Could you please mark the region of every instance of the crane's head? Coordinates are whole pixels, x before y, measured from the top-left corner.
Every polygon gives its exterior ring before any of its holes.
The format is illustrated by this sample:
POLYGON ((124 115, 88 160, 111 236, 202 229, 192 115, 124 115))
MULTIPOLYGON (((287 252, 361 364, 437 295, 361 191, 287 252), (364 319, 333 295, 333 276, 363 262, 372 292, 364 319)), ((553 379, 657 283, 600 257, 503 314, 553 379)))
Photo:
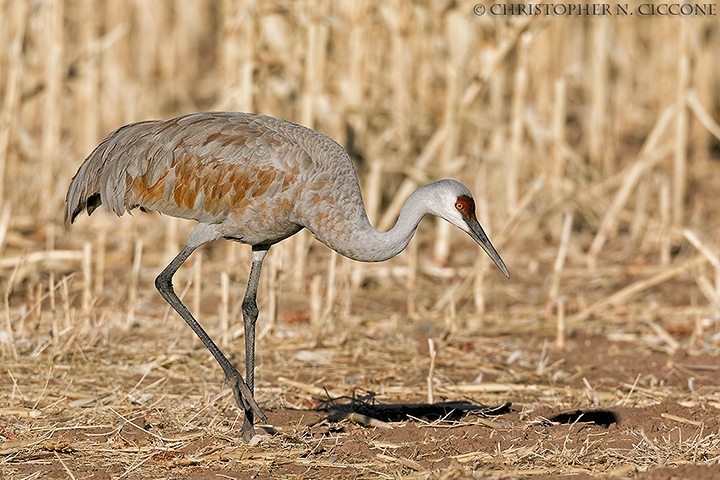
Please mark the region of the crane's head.
POLYGON ((475 203, 468 188, 458 181, 446 179, 425 186, 432 191, 432 199, 427 205, 430 213, 440 217, 464 231, 477 242, 507 278, 509 278, 509 273, 503 261, 485 233, 476 217, 475 210, 475 203))

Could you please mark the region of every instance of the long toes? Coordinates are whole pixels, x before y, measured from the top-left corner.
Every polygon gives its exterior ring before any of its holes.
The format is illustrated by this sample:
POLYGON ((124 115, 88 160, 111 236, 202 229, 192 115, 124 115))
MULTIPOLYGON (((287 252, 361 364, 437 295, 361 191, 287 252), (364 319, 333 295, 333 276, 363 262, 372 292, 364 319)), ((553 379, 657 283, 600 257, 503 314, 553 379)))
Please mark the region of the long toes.
POLYGON ((256 402, 252 393, 245 383, 242 377, 239 373, 235 372, 235 374, 226 376, 226 380, 233 391, 238 407, 246 412, 251 411, 255 413, 261 420, 266 422, 267 418, 256 402))
POLYGON ((250 443, 255 435, 255 431, 252 423, 248 421, 247 416, 242 426, 241 433, 242 438, 245 443, 250 443))

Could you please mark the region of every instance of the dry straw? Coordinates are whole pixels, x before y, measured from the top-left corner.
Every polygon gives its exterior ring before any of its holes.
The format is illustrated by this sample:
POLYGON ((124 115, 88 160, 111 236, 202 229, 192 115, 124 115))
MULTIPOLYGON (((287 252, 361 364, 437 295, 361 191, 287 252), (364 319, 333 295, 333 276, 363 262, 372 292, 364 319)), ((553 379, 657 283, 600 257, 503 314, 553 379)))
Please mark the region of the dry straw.
MULTIPOLYGON (((0 356, 13 372, 0 399, 0 411, 29 421, 46 414, 49 422, 73 417, 83 405, 92 407, 75 426, 93 429, 130 420, 130 407, 149 412, 174 410, 163 402, 191 401, 208 406, 186 425, 215 436, 226 419, 211 412, 213 404, 232 405, 230 397, 207 391, 213 383, 196 381, 206 369, 178 320, 153 323, 154 344, 140 352, 125 329, 141 318, 169 315, 150 282, 186 240, 190 223, 139 212, 119 220, 103 212, 80 217, 69 233, 62 230, 62 196, 73 172, 105 134, 129 122, 212 109, 256 111, 292 120, 329 134, 348 150, 358 170, 369 219, 381 231, 392 227, 406 199, 418 185, 446 176, 456 177, 474 190, 478 216, 510 269, 508 283, 488 263, 477 246, 444 223, 421 223, 407 253, 382 265, 361 265, 338 259, 304 232, 270 252, 262 279, 260 336, 272 351, 261 359, 271 385, 257 382, 261 402, 307 407, 326 393, 318 379, 343 377, 400 396, 436 399, 443 395, 534 395, 533 401, 554 402, 568 393, 563 385, 548 387, 538 373, 561 383, 547 347, 533 378, 473 384, 447 382, 449 365, 454 375, 479 358, 454 346, 496 333, 554 335, 559 356, 570 351, 569 329, 602 329, 637 343, 649 332, 663 351, 717 349, 720 284, 716 151, 720 135, 716 87, 719 82, 717 17, 624 17, 476 16, 468 2, 283 2, 184 0, 169 2, 50 0, 42 2, 0 1, 0 289, 3 293, 0 356), (401 370, 415 363, 413 334, 397 332, 410 316, 420 328, 446 330, 431 372, 401 370), (96 373, 73 370, 134 351, 126 365, 155 364, 147 378, 113 369, 120 392, 87 386, 96 373), (293 349, 336 344, 339 362, 305 368, 285 364, 293 349), (156 395, 148 404, 135 404, 124 393, 156 395), (695 333, 687 343, 669 326, 677 324, 695 333), (307 377, 273 382, 290 371, 307 377), (52 364, 51 399, 43 391, 52 364), (396 355, 393 367, 376 365, 396 355), (66 380, 74 385, 63 392, 56 387, 66 380), (555 326, 535 320, 555 316, 555 326), (683 294, 664 295, 663 287, 683 294)), ((195 253, 194 264, 177 273, 195 314, 235 354, 241 321, 240 301, 251 254, 246 246, 208 246, 195 253)), ((511 474, 520 460, 533 464, 549 452, 528 449, 514 452, 457 452, 458 464, 478 465, 480 459, 511 474)), ((664 400, 668 394, 639 380, 621 387, 627 402, 664 400)), ((149 448, 132 445, 144 455, 129 461, 115 476, 157 475, 149 448)), ((572 398, 601 403, 618 400, 616 391, 604 391, 590 377, 584 389, 570 389, 572 398)), ((421 475, 432 475, 423 462, 382 450, 382 461, 421 475)), ((13 452, 47 453, 46 432, 33 431, 36 442, 5 445, 13 452)), ((61 450, 43 457, 69 476, 81 476, 61 450)), ((228 450, 199 457, 204 463, 242 457, 228 450)), ((278 453, 273 458, 243 457, 242 462, 298 462, 278 453)), ((522 474, 569 472, 565 458, 554 471, 545 465, 522 474)), ((636 438, 654 463, 661 445, 636 438)), ((338 396, 350 393, 343 379, 326 392, 338 396)), ((309 458, 326 448, 319 443, 302 451, 309 458)), ((604 470, 625 471, 618 460, 604 470)), ((695 426, 667 415, 664 420, 695 426)))
POLYGON ((5 8, 8 9, 8 5, 15 5, 13 11, 4 16, 7 21, 4 30, 8 32, 13 32, 6 57, 6 65, 4 69, 7 73, 0 118, 0 202, 5 203, 5 181, 9 152, 11 129, 14 122, 14 117, 17 113, 20 100, 23 62, 22 53, 22 45, 26 28, 29 3, 25 2, 6 3, 5 8))

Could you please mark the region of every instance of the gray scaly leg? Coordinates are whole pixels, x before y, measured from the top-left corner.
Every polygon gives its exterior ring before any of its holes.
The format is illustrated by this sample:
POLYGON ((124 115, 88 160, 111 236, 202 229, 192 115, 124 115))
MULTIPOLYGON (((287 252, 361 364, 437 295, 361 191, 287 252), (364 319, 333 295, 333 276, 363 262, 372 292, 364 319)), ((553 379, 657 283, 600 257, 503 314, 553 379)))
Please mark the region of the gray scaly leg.
MULTIPOLYGON (((244 330, 246 354, 246 380, 251 394, 254 390, 255 346, 255 328, 259 312, 256 301, 262 263, 270 247, 268 246, 254 246, 252 253, 252 263, 248 283, 242 304, 242 309, 244 325, 244 330)), ((253 412, 246 410, 242 430, 243 439, 248 443, 253 436, 254 432, 253 426, 254 420, 253 412)))
POLYGON ((237 404, 245 413, 245 418, 253 418, 253 412, 265 422, 267 418, 254 400, 251 387, 248 386, 239 373, 209 336, 174 292, 172 278, 179 268, 198 247, 219 237, 208 225, 199 224, 189 238, 188 244, 170 263, 158 276, 155 281, 156 288, 163 297, 187 323, 218 362, 223 370, 227 382, 232 390, 237 404))

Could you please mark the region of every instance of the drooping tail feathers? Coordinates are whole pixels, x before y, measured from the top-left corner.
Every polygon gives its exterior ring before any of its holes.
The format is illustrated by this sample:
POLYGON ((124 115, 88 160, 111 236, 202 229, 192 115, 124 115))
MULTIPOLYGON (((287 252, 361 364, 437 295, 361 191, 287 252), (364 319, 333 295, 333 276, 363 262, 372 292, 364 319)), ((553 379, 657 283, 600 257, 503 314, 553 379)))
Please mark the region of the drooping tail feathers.
POLYGON ((145 121, 124 126, 106 136, 103 140, 84 161, 71 181, 66 197, 66 206, 64 222, 67 228, 82 211, 86 210, 89 215, 103 203, 108 211, 113 211, 120 217, 126 210, 127 174, 138 173, 134 171, 143 164, 149 153, 150 145, 148 141, 152 136, 152 126, 161 123, 158 121, 145 121))

